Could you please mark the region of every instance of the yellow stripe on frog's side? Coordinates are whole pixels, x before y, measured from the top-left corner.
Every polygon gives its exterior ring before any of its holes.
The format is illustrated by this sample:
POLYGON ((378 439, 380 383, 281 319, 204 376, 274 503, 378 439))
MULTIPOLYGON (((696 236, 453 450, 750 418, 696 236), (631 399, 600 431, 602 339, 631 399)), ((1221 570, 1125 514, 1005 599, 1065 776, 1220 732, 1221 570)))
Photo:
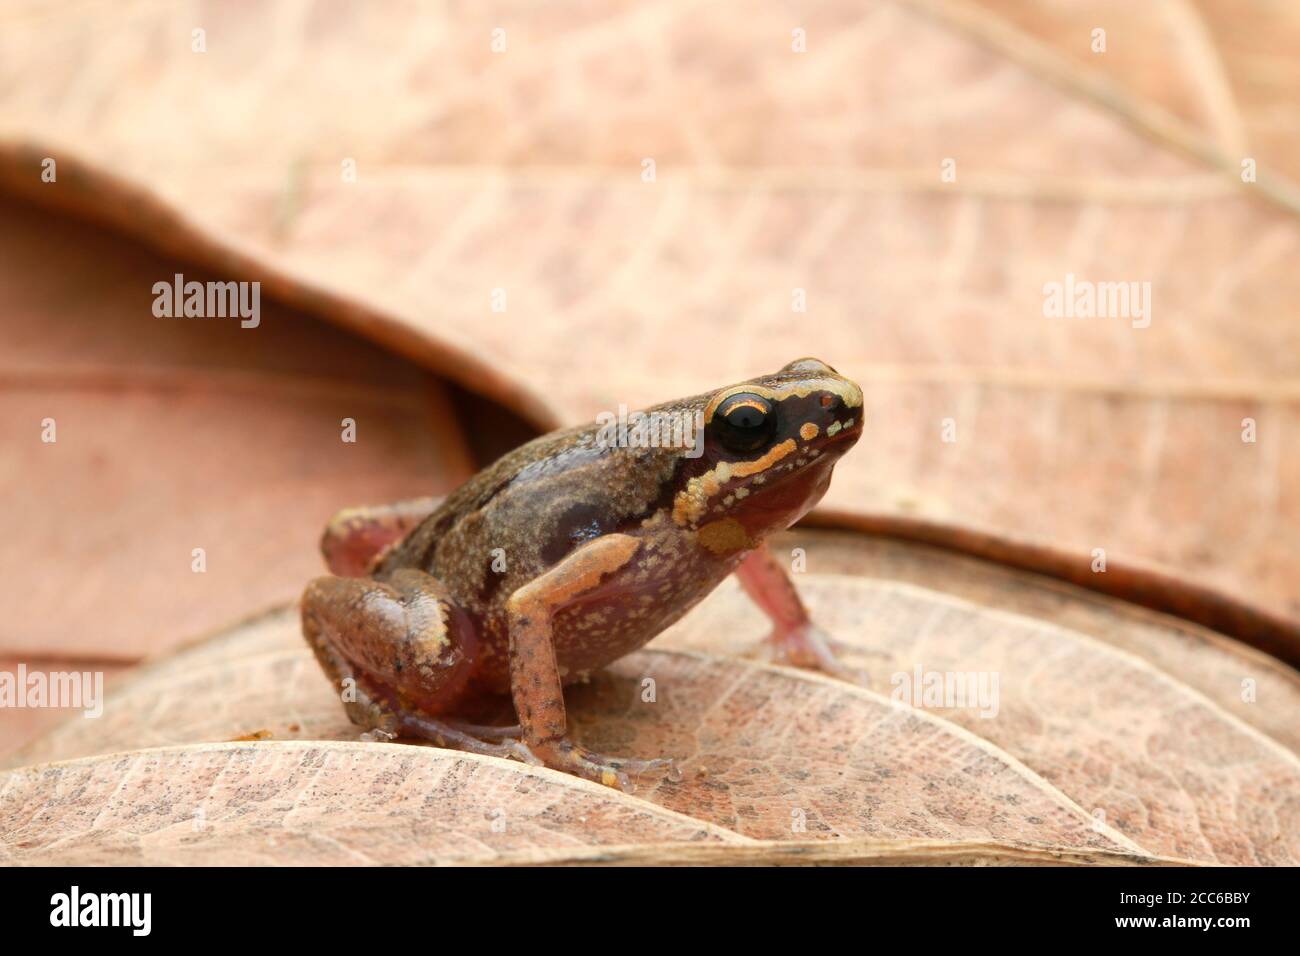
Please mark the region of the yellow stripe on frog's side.
POLYGON ((764 471, 794 452, 797 446, 793 439, 788 439, 773 447, 761 457, 752 461, 730 462, 719 462, 712 470, 689 480, 686 489, 678 493, 674 501, 673 518, 676 525, 683 526, 698 521, 707 511, 709 500, 719 492, 724 484, 733 478, 748 477, 764 471))

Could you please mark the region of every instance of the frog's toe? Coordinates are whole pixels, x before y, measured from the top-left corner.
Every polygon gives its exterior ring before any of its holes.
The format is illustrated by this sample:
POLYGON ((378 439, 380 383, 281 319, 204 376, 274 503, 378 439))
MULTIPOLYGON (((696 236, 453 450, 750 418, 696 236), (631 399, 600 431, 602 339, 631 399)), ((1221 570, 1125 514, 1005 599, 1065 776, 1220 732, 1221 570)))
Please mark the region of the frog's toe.
POLYGON ((494 740, 487 739, 468 730, 507 731, 511 728, 492 728, 435 719, 419 715, 405 715, 400 718, 400 730, 402 734, 426 740, 440 747, 483 755, 518 760, 535 765, 542 765, 543 760, 534 755, 524 743, 507 735, 494 740))
POLYGON ((645 759, 612 757, 596 753, 562 738, 531 745, 530 750, 543 761, 547 767, 569 773, 630 793, 634 791, 633 777, 656 773, 671 779, 681 779, 675 763, 671 758, 645 759))

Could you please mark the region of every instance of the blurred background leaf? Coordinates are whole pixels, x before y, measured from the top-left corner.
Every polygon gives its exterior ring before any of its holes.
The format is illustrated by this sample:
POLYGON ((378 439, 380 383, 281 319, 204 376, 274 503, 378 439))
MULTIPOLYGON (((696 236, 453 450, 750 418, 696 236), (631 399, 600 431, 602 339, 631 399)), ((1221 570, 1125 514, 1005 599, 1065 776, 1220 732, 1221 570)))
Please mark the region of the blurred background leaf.
MULTIPOLYGON (((1088 564, 1092 550, 1245 599, 1295 628, 1300 561, 1300 445, 1285 438, 1296 431, 1300 233, 1283 155, 1294 116, 1269 123, 1290 74, 1267 53, 1282 40, 1248 40, 1221 5, 1105 5, 1089 15, 1108 31, 1106 53, 1092 54, 1084 18, 1049 5, 915 3, 763 5, 740 18, 723 6, 617 4, 357 5, 287 1, 258 6, 121 4, 12 13, 4 38, 4 135, 119 176, 161 204, 112 210, 102 182, 74 183, 88 207, 170 250, 230 253, 241 274, 268 270, 330 317, 429 363, 431 340, 475 361, 443 363, 443 373, 498 397, 541 426, 590 419, 597 410, 695 392, 816 353, 867 388, 868 443, 843 464, 826 504, 838 510, 910 516, 1060 548, 1088 564), (1066 278, 1152 282, 1153 323, 1043 317, 1043 285, 1066 278), (1258 183, 1241 183, 1237 156, 1256 127, 1268 126, 1258 183), (1240 441, 1244 417, 1258 420, 1258 443, 1240 441), (957 423, 956 443, 935 440, 946 418, 957 423), (793 29, 806 30, 808 53, 791 52, 793 29), (206 53, 191 52, 191 30, 205 29, 206 53), (507 390, 507 380, 529 386, 541 403, 507 390), (955 160, 956 182, 940 180, 943 160, 955 160), (791 311, 795 289, 806 293, 807 312, 791 311), (491 311, 494 289, 505 292, 506 311, 491 311), (504 29, 505 50, 492 52, 493 29, 504 29), (655 161, 655 182, 641 181, 645 159, 655 161)), ((1272 6, 1249 31, 1289 36, 1295 19, 1272 6)), ((41 184, 28 164, 17 185, 39 196, 65 187, 41 184)))

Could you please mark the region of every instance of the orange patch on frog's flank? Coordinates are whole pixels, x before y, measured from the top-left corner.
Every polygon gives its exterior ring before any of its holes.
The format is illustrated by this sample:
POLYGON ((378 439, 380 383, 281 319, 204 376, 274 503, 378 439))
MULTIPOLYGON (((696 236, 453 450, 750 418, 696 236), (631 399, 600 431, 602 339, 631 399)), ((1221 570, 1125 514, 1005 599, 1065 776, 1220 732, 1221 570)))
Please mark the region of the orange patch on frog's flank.
POLYGON ((754 547, 743 525, 734 518, 726 518, 707 524, 698 530, 698 538, 701 544, 717 556, 754 547))
POLYGON ((802 439, 806 441, 810 441, 817 437, 820 431, 819 426, 811 422, 807 422, 800 426, 799 434, 802 439))

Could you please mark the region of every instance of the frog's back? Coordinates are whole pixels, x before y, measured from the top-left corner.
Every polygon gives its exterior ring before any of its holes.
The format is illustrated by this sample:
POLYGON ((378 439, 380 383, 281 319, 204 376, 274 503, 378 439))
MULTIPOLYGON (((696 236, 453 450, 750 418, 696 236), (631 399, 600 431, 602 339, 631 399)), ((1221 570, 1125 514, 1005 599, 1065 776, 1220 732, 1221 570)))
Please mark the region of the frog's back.
POLYGON ((599 427, 592 426, 552 433, 517 448, 468 480, 381 562, 379 573, 401 567, 417 567, 437 577, 449 587, 458 602, 485 625, 496 624, 506 599, 513 591, 556 565, 581 544, 602 535, 628 530, 671 502, 681 449, 615 447, 599 440, 599 427))

